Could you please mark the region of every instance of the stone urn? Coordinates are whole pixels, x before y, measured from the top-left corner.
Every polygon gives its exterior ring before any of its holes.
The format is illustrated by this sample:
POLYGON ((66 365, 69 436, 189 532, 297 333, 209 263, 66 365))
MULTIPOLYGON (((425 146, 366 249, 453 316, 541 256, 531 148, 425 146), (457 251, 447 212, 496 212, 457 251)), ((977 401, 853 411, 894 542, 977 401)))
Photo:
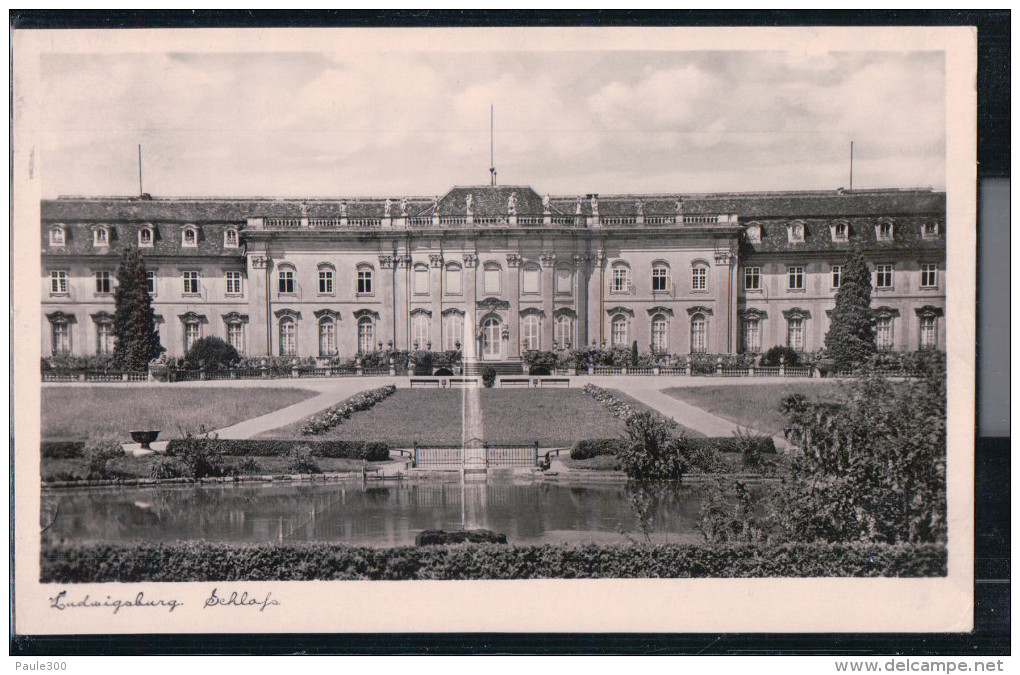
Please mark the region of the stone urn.
POLYGON ((136 430, 129 432, 133 441, 141 444, 141 449, 151 450, 150 443, 156 441, 161 430, 136 430))

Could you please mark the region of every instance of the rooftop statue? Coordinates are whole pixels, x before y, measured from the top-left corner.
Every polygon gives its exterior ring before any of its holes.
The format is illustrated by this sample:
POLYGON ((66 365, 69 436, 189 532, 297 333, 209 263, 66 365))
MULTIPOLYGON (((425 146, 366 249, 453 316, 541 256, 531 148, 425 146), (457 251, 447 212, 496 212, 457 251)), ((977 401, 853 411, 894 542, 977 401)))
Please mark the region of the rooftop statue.
POLYGON ((516 192, 512 192, 508 199, 507 205, 508 213, 512 215, 516 214, 516 192))
POLYGON ((582 202, 581 197, 578 197, 577 199, 575 212, 577 216, 582 214, 582 202))
POLYGON ((675 203, 676 212, 680 215, 683 211, 683 200, 681 199, 677 199, 675 203))
POLYGON ((392 201, 391 199, 387 198, 385 202, 384 209, 384 217, 388 218, 391 217, 392 201))
POLYGON ((465 206, 467 214, 472 214, 473 206, 473 194, 468 194, 465 198, 465 206))
POLYGON ((590 202, 591 208, 593 215, 598 215, 598 200, 596 196, 592 196, 590 202))
POLYGON ((636 202, 636 211, 637 215, 643 215, 643 202, 639 200, 639 201, 636 202))
POLYGON ((340 214, 341 217, 346 217, 347 215, 347 202, 342 200, 339 206, 340 214))
POLYGON ((547 193, 547 195, 543 196, 542 200, 543 208, 544 211, 549 211, 550 209, 550 197, 547 193))
POLYGON ((433 199, 433 203, 432 208, 434 212, 438 212, 439 210, 439 205, 440 197, 436 195, 433 199))
POLYGON ((401 198, 400 202, 400 206, 401 216, 407 216, 407 211, 408 203, 407 198, 401 198))

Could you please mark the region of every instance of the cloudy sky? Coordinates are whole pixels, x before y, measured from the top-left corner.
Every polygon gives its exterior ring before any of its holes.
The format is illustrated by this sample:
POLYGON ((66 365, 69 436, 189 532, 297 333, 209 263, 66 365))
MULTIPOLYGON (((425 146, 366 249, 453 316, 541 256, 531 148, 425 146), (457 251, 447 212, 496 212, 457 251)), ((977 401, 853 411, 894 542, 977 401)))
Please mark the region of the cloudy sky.
POLYGON ((940 52, 889 53, 697 52, 491 52, 45 55, 42 61, 43 92, 41 153, 44 197, 66 194, 131 194, 137 192, 137 143, 143 146, 145 190, 155 195, 267 195, 294 196, 440 194, 453 185, 489 183, 489 103, 495 104, 495 152, 500 184, 529 184, 541 193, 681 192, 780 189, 833 189, 848 184, 849 142, 855 140, 854 187, 945 186, 944 55, 940 52))

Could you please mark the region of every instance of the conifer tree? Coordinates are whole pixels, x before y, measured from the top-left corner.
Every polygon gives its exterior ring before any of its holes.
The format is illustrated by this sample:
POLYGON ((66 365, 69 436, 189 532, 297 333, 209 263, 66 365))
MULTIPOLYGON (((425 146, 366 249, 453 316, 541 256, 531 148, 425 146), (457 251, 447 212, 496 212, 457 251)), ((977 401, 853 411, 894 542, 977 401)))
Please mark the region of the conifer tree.
POLYGON ((144 261, 139 251, 129 246, 122 255, 117 272, 117 287, 115 291, 115 305, 114 330, 116 341, 113 360, 123 369, 137 371, 146 370, 149 361, 157 357, 164 351, 155 327, 155 317, 148 290, 147 273, 144 261))
POLYGON ((825 338, 826 351, 839 369, 848 369, 863 363, 876 351, 874 320, 871 308, 871 296, 872 286, 870 274, 865 260, 860 250, 856 248, 848 254, 841 271, 840 286, 837 292, 829 330, 825 338))

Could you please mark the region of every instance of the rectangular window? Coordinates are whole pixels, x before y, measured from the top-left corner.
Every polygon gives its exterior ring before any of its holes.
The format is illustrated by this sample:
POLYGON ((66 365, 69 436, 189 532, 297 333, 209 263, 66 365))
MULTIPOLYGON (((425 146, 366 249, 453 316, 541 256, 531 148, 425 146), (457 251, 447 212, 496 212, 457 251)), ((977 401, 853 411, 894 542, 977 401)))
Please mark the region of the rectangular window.
POLYGON ((200 327, 199 323, 193 321, 184 324, 184 347, 186 353, 199 338, 200 327))
POLYGON ((107 355, 113 353, 113 327, 112 323, 106 322, 96 323, 97 331, 97 346, 96 353, 102 355, 107 355))
POLYGON ((922 238, 929 239, 937 237, 937 223, 930 221, 923 224, 922 229, 922 238))
POLYGON ((111 293, 111 275, 109 271, 98 271, 95 273, 96 287, 96 294, 107 294, 111 293))
POLYGON ((423 266, 421 267, 416 267, 414 271, 414 294, 419 295, 429 295, 429 268, 423 266))
POLYGON ((892 317, 886 316, 877 319, 876 324, 876 345, 878 349, 887 350, 893 348, 893 332, 892 317))
POLYGON ((920 349, 924 350, 935 349, 937 344, 936 325, 936 316, 921 316, 920 327, 920 349))
POLYGON ((875 287, 879 289, 888 289, 893 287, 893 265, 889 264, 880 264, 876 266, 876 277, 875 287))
POLYGON ((333 320, 328 318, 321 321, 319 325, 319 356, 322 357, 332 356, 337 354, 335 330, 335 324, 333 320))
POLYGON ((320 269, 318 275, 318 290, 319 294, 328 295, 333 295, 333 271, 329 269, 320 269))
POLYGON ((790 266, 788 269, 788 288, 791 290, 804 290, 804 268, 801 266, 790 266))
POLYGON ((448 351, 460 349, 463 339, 463 318, 460 314, 451 313, 444 318, 444 349, 448 351))
POLYGON ((570 268, 564 267, 556 268, 555 275, 555 281, 556 293, 559 294, 568 295, 572 293, 572 272, 570 268))
POLYGON ((831 272, 831 289, 839 289, 841 283, 841 279, 842 265, 833 265, 831 272))
POLYGON ((744 319, 743 326, 743 351, 746 353, 756 353, 761 351, 760 319, 756 317, 744 319))
POLYGON ((373 323, 368 319, 361 319, 358 325, 358 343, 359 353, 371 353, 374 349, 374 338, 373 323))
POLYGON ((241 272, 226 272, 226 291, 227 295, 242 295, 242 277, 241 272))
POLYGON ((703 267, 696 267, 692 269, 692 290, 697 291, 702 291, 707 289, 707 268, 703 267))
POLYGON ((629 269, 625 267, 617 267, 613 269, 611 292, 616 293, 628 293, 630 284, 629 279, 629 269))
POLYGON ((186 295, 197 295, 200 293, 199 278, 198 272, 192 271, 187 271, 183 273, 183 280, 184 288, 183 293, 186 295))
POLYGON ((280 269, 278 277, 278 288, 280 294, 293 294, 295 291, 295 286, 294 271, 290 269, 280 269))
POLYGON ((668 291, 669 284, 668 269, 662 266, 653 268, 652 279, 652 292, 664 292, 668 291))
POLYGON ((612 346, 623 346, 627 344, 627 322, 623 317, 619 317, 613 320, 611 334, 612 346))
POLYGON ((657 318, 652 320, 651 329, 651 347, 653 352, 658 353, 664 353, 668 351, 668 326, 667 321, 663 318, 657 318))
POLYGON ((744 267, 744 280, 745 290, 751 290, 756 291, 761 289, 761 267, 744 267))
POLYGON ((937 287, 937 264, 921 264, 921 288, 933 288, 937 287))
POLYGON ((454 295, 460 295, 462 292, 462 282, 461 267, 446 267, 446 293, 454 295))
POLYGON ((523 287, 522 292, 528 294, 536 294, 540 293, 540 272, 538 268, 534 267, 529 267, 523 269, 523 287))
POLYGON ((804 346, 803 335, 803 319, 794 317, 788 320, 788 346, 795 351, 803 351, 804 346))
POLYGON ((53 270, 50 272, 51 290, 51 294, 67 294, 67 272, 64 270, 53 270))
POLYGON ((500 293, 500 274, 501 270, 497 267, 486 267, 483 272, 483 292, 490 294, 496 294, 500 293))
POLYGON ((147 286, 147 290, 150 295, 156 295, 156 271, 146 271, 147 286))
POLYGON ((243 323, 231 323, 227 325, 227 342, 240 353, 244 354, 244 342, 243 323))
POLYGON ((357 274, 357 294, 370 294, 373 292, 372 279, 372 270, 359 270, 357 274))

